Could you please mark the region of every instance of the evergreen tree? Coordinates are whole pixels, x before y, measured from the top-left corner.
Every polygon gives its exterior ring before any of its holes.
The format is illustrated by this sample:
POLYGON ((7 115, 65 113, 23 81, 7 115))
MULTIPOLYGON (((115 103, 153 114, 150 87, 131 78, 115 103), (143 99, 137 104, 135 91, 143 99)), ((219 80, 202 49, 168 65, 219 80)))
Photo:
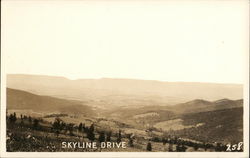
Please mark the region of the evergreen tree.
POLYGON ((59 130, 56 130, 55 135, 56 133, 57 138, 58 137, 60 133, 59 130))
POLYGON ((13 115, 11 113, 9 117, 9 122, 12 123, 13 123, 13 115))
POLYGON ((121 130, 119 128, 118 136, 117 137, 117 141, 118 143, 121 142, 122 137, 121 136, 121 130))
POLYGON ((55 118, 54 122, 53 122, 52 126, 54 130, 60 130, 61 122, 59 118, 55 118))
POLYGON ((95 140, 95 136, 94 132, 93 132, 90 130, 88 130, 87 136, 90 141, 94 141, 95 140))
POLYGON ((74 124, 70 123, 67 125, 67 129, 70 133, 70 135, 75 135, 73 134, 74 124))
POLYGON ((147 145, 146 150, 148 151, 152 151, 152 146, 150 142, 148 142, 147 145))
POLYGON ((38 129, 39 124, 39 120, 38 119, 34 119, 33 123, 33 127, 34 129, 38 129))
POLYGON ((32 119, 30 115, 28 118, 29 124, 32 124, 32 119))
POLYGON ((89 127, 89 131, 94 132, 94 124, 91 124, 90 129, 89 127))
POLYGON ((16 113, 12 114, 11 114, 9 118, 10 123, 14 124, 16 122, 17 118, 16 117, 16 113))
POLYGON ((99 135, 99 140, 98 138, 99 142, 105 142, 105 132, 101 131, 99 135))
POLYGON ((52 125, 52 130, 54 130, 57 137, 59 136, 60 132, 63 128, 60 118, 55 118, 55 119, 52 125))
POLYGON ((94 128, 94 124, 90 124, 92 125, 88 128, 86 128, 87 134, 88 139, 92 141, 96 140, 95 139, 94 128))
POLYGON ((106 141, 108 142, 112 141, 111 140, 112 131, 108 131, 110 132, 107 132, 106 137, 106 141))
POLYGON ((82 126, 82 131, 85 132, 85 123, 83 123, 82 126))
POLYGON ((16 113, 14 111, 14 117, 16 120, 16 113))
POLYGON ((130 147, 133 147, 134 146, 133 142, 133 138, 129 138, 129 142, 128 143, 130 147))
POLYGON ((83 124, 81 122, 78 127, 78 131, 81 132, 82 132, 83 126, 83 124))
POLYGON ((87 127, 85 127, 84 132, 88 134, 89 130, 89 128, 87 127))
POLYGON ((66 123, 62 121, 61 120, 60 129, 61 130, 62 130, 66 128, 66 123))

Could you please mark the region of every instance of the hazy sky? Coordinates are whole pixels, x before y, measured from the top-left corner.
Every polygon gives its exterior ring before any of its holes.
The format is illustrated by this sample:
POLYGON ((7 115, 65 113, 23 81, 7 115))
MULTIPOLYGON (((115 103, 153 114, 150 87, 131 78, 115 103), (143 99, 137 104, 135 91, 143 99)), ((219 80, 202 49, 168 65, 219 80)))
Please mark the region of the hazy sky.
POLYGON ((38 1, 2 1, 2 52, 4 56, 5 68, 7 73, 41 74, 63 76, 73 79, 82 78, 100 78, 104 77, 119 78, 128 78, 170 81, 214 82, 225 83, 243 83, 245 67, 248 50, 248 1, 231 0, 219 1, 204 0, 184 1, 139 1, 135 2, 129 1, 84 1, 46 1, 38 1))

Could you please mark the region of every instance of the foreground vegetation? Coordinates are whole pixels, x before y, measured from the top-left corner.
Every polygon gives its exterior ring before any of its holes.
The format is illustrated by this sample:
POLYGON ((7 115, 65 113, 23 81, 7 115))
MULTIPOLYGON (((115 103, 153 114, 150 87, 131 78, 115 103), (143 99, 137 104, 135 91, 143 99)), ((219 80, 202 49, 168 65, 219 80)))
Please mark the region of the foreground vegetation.
MULTIPOLYGON (((196 141, 168 133, 164 133, 160 136, 154 135, 150 129, 147 129, 148 137, 137 135, 133 133, 125 133, 120 130, 108 130, 93 123, 88 125, 83 122, 77 125, 72 123, 65 122, 56 115, 53 122, 49 122, 42 118, 33 118, 29 116, 21 115, 18 118, 14 112, 13 114, 7 115, 7 151, 11 152, 22 151, 29 152, 36 151, 43 152, 41 151, 58 152, 62 151, 65 152, 84 152, 88 151, 91 152, 109 151, 122 152, 138 152, 153 151, 180 152, 203 151, 226 151, 227 148, 225 144, 218 143, 214 144, 206 142, 196 141), (96 143, 105 142, 126 142, 128 148, 115 148, 103 149, 99 148, 95 149, 69 148, 62 148, 62 142, 98 142, 96 143)), ((242 151, 242 147, 241 149, 237 151, 242 151)))

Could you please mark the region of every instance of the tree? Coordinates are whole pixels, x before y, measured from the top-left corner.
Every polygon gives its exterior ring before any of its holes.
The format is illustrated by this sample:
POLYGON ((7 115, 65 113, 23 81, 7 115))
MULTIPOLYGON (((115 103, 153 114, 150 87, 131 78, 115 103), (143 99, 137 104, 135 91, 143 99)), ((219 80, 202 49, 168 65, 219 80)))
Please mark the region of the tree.
POLYGON ((57 138, 58 137, 60 133, 59 130, 56 130, 55 135, 56 133, 57 138))
POLYGON ((95 140, 95 136, 94 132, 93 132, 90 130, 89 129, 87 136, 89 140, 94 141, 95 140))
POLYGON ((13 115, 11 113, 9 117, 9 122, 12 123, 13 123, 13 115))
POLYGON ((173 152, 173 145, 174 144, 170 143, 168 149, 169 152, 173 152))
POLYGON ((87 128, 86 126, 84 129, 84 132, 88 134, 89 130, 88 126, 87 128))
POLYGON ((112 131, 108 131, 110 132, 107 132, 106 137, 106 141, 110 142, 111 140, 112 131))
POLYGON ((129 138, 129 142, 128 143, 130 147, 133 147, 134 146, 133 141, 133 139, 131 138, 129 138))
POLYGON ((32 119, 30 115, 28 118, 29 123, 32 124, 32 119))
POLYGON ((67 129, 70 133, 70 135, 75 135, 73 134, 74 124, 70 123, 68 124, 67 125, 67 129))
POLYGON ((16 118, 16 113, 14 111, 14 118, 16 118))
POLYGON ((16 122, 17 118, 16 117, 16 113, 12 114, 11 113, 9 119, 10 123, 14 123, 13 124, 16 122))
POLYGON ((83 123, 82 126, 82 131, 85 131, 85 123, 83 123))
POLYGON ((187 147, 186 148, 183 144, 181 147, 181 151, 184 152, 186 151, 187 147))
POLYGON ((134 146, 133 142, 134 136, 135 135, 131 133, 131 135, 130 133, 128 138, 129 140, 128 144, 131 148, 132 147, 134 146))
POLYGON ((83 129, 83 124, 81 122, 78 127, 78 131, 81 132, 83 129))
POLYGON ((119 128, 118 136, 117 137, 117 141, 118 143, 121 142, 122 137, 121 136, 121 130, 119 128))
POLYGON ((94 125, 93 123, 87 131, 87 136, 89 140, 94 141, 95 139, 94 129, 94 125))
POLYGON ((61 120, 60 129, 61 130, 62 130, 66 128, 66 123, 62 121, 61 120))
POLYGON ((57 137, 59 136, 60 132, 65 126, 63 128, 62 124, 63 126, 62 122, 64 121, 61 121, 61 119, 57 117, 57 119, 56 117, 52 125, 52 131, 54 131, 57 137))
POLYGON ((52 125, 53 129, 58 130, 62 129, 61 128, 61 122, 59 118, 55 118, 54 123, 52 125))
POLYGON ((99 142, 105 142, 105 132, 103 131, 102 130, 99 134, 99 139, 98 137, 99 142))
POLYGON ((25 115, 22 117, 25 119, 27 119, 27 116, 25 115))
POLYGON ((91 124, 90 128, 88 129, 92 132, 94 132, 94 124, 91 124))
POLYGON ((33 123, 33 127, 34 129, 38 129, 39 124, 39 120, 38 119, 34 119, 33 123))
POLYGON ((150 142, 148 142, 147 145, 146 150, 148 151, 152 151, 152 146, 150 142))

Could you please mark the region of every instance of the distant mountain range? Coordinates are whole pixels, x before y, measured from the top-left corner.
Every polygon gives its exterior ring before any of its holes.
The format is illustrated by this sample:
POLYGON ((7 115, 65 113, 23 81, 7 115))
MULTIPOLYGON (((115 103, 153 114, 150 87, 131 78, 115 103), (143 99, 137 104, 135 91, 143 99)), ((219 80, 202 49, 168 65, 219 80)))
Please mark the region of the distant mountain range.
MULTIPOLYGON (((74 119, 80 119, 81 122, 83 118, 77 116, 84 116, 85 120, 95 119, 97 123, 99 118, 106 118, 106 123, 115 122, 122 125, 121 129, 126 129, 127 126, 123 126, 124 124, 129 125, 129 127, 136 131, 143 130, 151 125, 156 131, 163 130, 166 132, 169 132, 173 135, 177 135, 182 137, 200 141, 213 142, 217 141, 227 143, 236 143, 243 140, 243 133, 242 135, 243 127, 243 100, 235 100, 223 99, 212 102, 204 100, 195 100, 184 103, 178 104, 175 106, 157 106, 134 107, 129 108, 127 107, 117 108, 102 111, 96 110, 79 101, 60 99, 54 97, 37 95, 24 91, 7 88, 7 111, 11 113, 16 112, 20 115, 21 114, 28 116, 38 116, 48 120, 49 121, 53 121, 57 117, 61 117, 68 121, 74 121, 74 119), (165 131, 169 128, 173 131, 165 131), (101 115, 97 116, 99 112, 101 115)), ((109 124, 104 127, 113 128, 113 124, 109 124)), ((97 125, 104 128, 102 124, 97 125)))
POLYGON ((73 100, 61 99, 53 97, 47 96, 43 96, 34 94, 20 90, 13 89, 7 88, 7 109, 18 110, 32 110, 33 112, 52 113, 60 113, 79 114, 83 114, 87 116, 94 114, 101 114, 106 117, 119 116, 116 118, 128 118, 132 117, 136 115, 144 114, 153 112, 159 114, 159 119, 168 119, 173 117, 177 115, 181 115, 191 113, 196 113, 226 109, 229 109, 243 107, 243 99, 235 100, 223 99, 211 102, 204 100, 200 100, 196 99, 185 103, 178 104, 174 106, 161 106, 157 105, 153 106, 135 107, 130 108, 126 107, 118 108, 120 107, 115 107, 108 110, 101 111, 97 111, 90 106, 84 104, 84 102, 73 100))
POLYGON ((205 83, 177 82, 166 82, 146 80, 120 79, 103 78, 101 79, 86 79, 72 80, 62 77, 32 75, 10 74, 7 77, 7 87, 10 88, 22 90, 39 95, 44 95, 73 100, 78 100, 89 106, 102 108, 125 107, 138 107, 160 105, 160 106, 173 105, 196 99, 201 99, 211 101, 218 100, 224 98, 228 98, 233 100, 238 99, 242 99, 243 95, 243 86, 239 84, 227 84, 205 83))
POLYGON ((113 122, 123 125, 125 124, 129 126, 119 127, 124 130, 145 131, 149 126, 156 132, 162 133, 166 132, 183 137, 201 141, 212 142, 218 141, 226 143, 236 143, 243 140, 243 89, 242 85, 234 84, 193 83, 173 82, 166 82, 139 80, 123 79, 93 79, 71 80, 61 77, 42 76, 30 75, 7 75, 7 111, 10 113, 15 112, 18 114, 24 114, 28 116, 38 116, 53 122, 54 117, 62 117, 66 120, 73 121, 91 120, 97 122, 101 119, 106 120, 107 125, 97 124, 101 127, 113 128, 113 122))

